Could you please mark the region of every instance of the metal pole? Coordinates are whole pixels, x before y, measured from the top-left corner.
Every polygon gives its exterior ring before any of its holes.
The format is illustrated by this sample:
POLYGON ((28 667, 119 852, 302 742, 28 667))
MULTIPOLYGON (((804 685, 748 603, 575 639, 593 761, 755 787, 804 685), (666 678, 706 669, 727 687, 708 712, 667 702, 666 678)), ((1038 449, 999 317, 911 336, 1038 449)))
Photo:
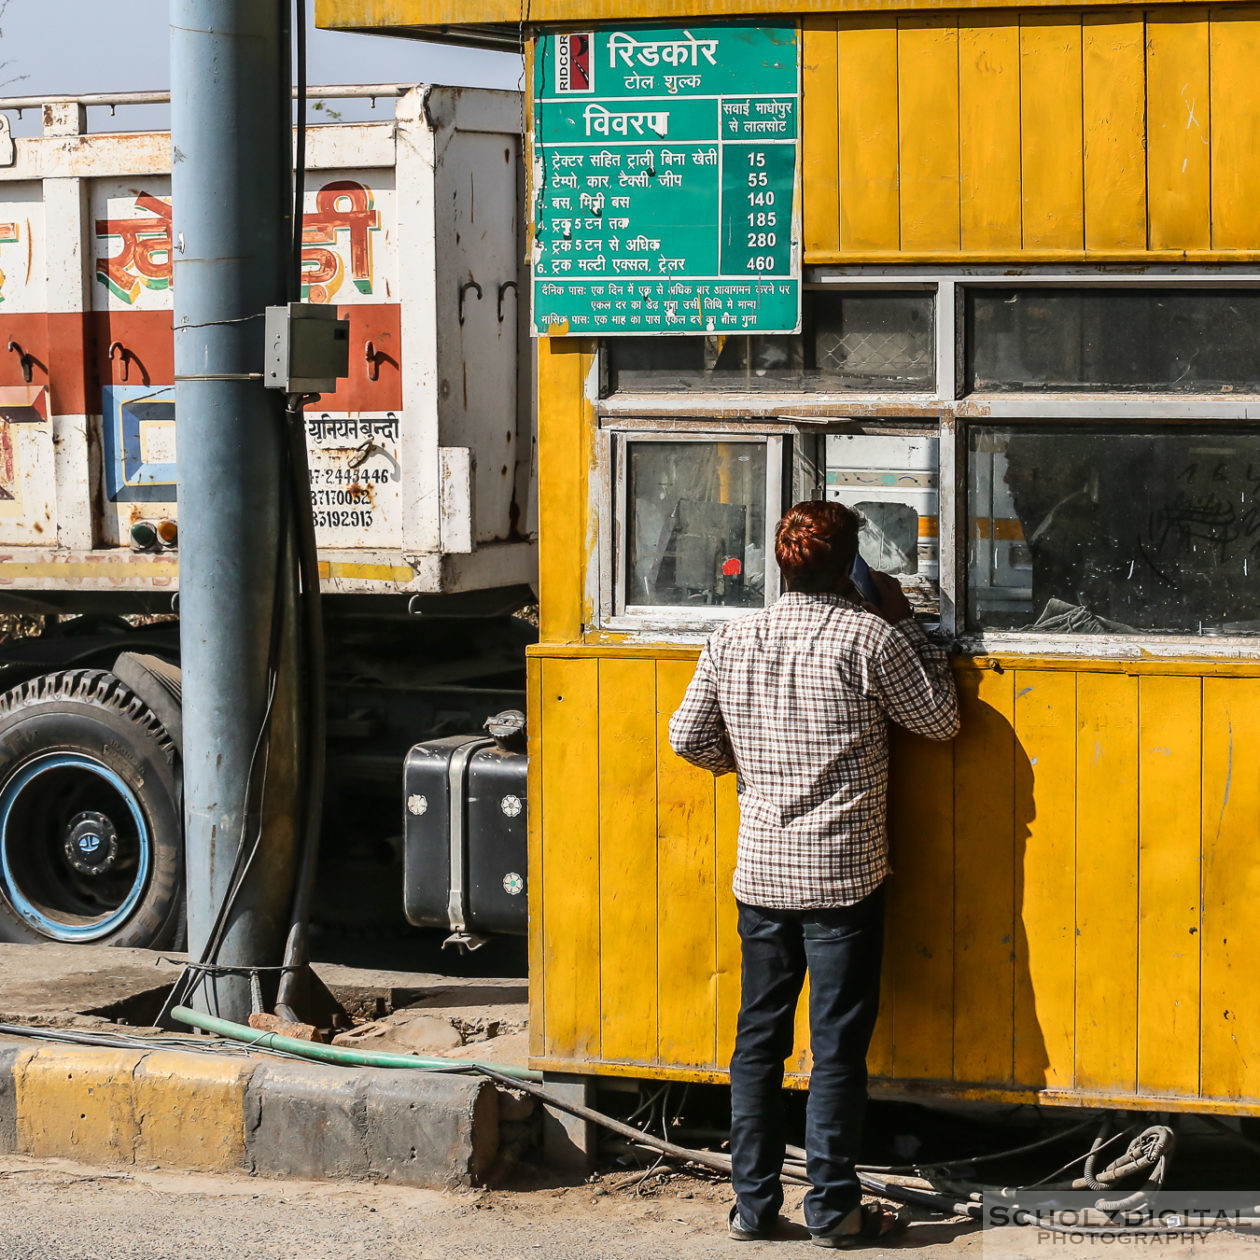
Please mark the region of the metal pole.
MULTIPOLYGON (((222 927, 216 962, 226 966, 274 965, 280 961, 292 892, 297 791, 295 619, 290 530, 282 528, 286 489, 282 397, 262 386, 264 307, 287 301, 291 194, 290 39, 287 0, 170 0, 174 323, 181 557, 179 599, 184 711, 184 775, 189 955, 203 958, 222 927), (221 925, 215 923, 230 887, 244 870, 242 889, 221 925), (265 774, 265 792, 247 797, 251 771, 256 786, 265 774), (269 685, 269 655, 279 661, 274 690, 269 685), (280 610, 284 631, 273 641, 273 613, 280 610), (269 736, 258 740, 269 711, 269 736)), ((252 1009, 246 976, 206 977, 192 1001, 200 1008, 243 1023, 252 1009)))

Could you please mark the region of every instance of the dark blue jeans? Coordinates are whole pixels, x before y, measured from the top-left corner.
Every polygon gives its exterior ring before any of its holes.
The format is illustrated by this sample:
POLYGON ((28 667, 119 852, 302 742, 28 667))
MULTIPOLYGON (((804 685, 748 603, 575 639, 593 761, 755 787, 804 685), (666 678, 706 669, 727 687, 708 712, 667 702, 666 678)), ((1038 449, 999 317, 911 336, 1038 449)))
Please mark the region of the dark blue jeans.
POLYGON ((830 909, 778 910, 737 903, 742 947, 742 1000, 730 1069, 732 1181, 744 1226, 758 1230, 772 1228, 783 1201, 780 1172, 786 1150, 781 1093, 785 1060, 792 1050, 794 1015, 806 973, 810 976, 810 1035, 813 1058, 806 1117, 807 1172, 811 1186, 804 1203, 805 1223, 812 1233, 830 1233, 862 1199, 854 1165, 859 1153, 867 1095, 866 1056, 878 1009, 885 892, 882 887, 855 905, 830 909))

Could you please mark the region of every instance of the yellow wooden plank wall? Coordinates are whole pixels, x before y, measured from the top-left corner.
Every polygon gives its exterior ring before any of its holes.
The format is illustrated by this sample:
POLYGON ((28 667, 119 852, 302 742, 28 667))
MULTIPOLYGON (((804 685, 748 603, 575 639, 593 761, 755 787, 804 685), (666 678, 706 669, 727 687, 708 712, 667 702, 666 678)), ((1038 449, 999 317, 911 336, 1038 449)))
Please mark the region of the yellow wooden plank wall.
POLYGON ((1081 20, 1055 15, 1029 14, 1020 19, 1020 64, 1022 201, 1023 244, 1025 248, 1078 251, 1083 248, 1083 109, 1081 85, 1081 20))
POLYGON ((1085 14, 1082 24, 1081 69, 1083 134, 1084 238, 1087 250, 1143 250, 1147 242, 1145 154, 1145 28, 1140 10, 1085 14))
MULTIPOLYGON (((896 251, 899 247, 900 233, 897 29, 883 18, 847 18, 838 29, 837 76, 838 101, 833 111, 830 101, 820 100, 817 108, 837 114, 838 124, 839 249, 844 250, 896 251)), ((803 125, 805 136, 813 135, 811 89, 803 69, 803 125)), ((804 205, 818 204, 810 182, 813 169, 808 154, 804 161, 804 205)), ((806 238, 824 230, 805 225, 806 238)))
POLYGON ((594 359, 590 343, 557 337, 537 341, 540 637, 545 641, 569 641, 577 639, 590 619, 585 590, 584 549, 577 545, 576 522, 588 520, 587 498, 592 469, 594 415, 585 394, 585 383, 594 359))
POLYGON ((959 249, 958 40, 957 23, 948 19, 928 17, 902 20, 898 33, 898 124, 900 183, 900 238, 904 249, 915 251, 954 250, 959 249))
POLYGON ((1260 10, 1248 8, 1215 15, 1210 26, 1209 64, 1211 68, 1209 112, 1211 149, 1211 197, 1217 212, 1213 221, 1213 245, 1219 249, 1251 248, 1260 237, 1260 167, 1255 160, 1260 139, 1260 79, 1255 70, 1260 63, 1260 10))
POLYGON ((1077 675, 1076 816, 1076 856, 1075 1079, 1080 1088, 1129 1093, 1136 1091, 1137 1038, 1138 854, 1138 679, 1121 674, 1077 675))
POLYGON ((1260 9, 1246 6, 1182 6, 1149 9, 1062 10, 948 15, 807 17, 802 31, 805 261, 854 260, 872 256, 939 259, 960 255, 1054 259, 1139 257, 1151 251, 1203 254, 1260 253, 1260 9))
MULTIPOLYGON (((727 774, 715 782, 715 803, 717 846, 716 910, 717 1000, 718 1026, 716 1032, 717 1064, 728 1065, 734 1046, 734 1035, 740 1000, 740 950, 735 903, 730 891, 734 874, 739 816, 735 777, 727 774)), ((661 749, 662 758, 672 755, 661 749)))
MULTIPOLYGON (((529 1015, 530 1053, 541 1057, 546 1047, 545 1021, 547 1005, 542 980, 545 974, 543 898, 544 872, 541 826, 529 829, 527 868, 529 884, 537 883, 537 890, 526 889, 530 904, 528 950, 529 974, 539 977, 540 983, 529 987, 529 1015)), ((535 813, 541 818, 543 796, 542 757, 537 756, 529 758, 527 792, 535 813)), ((527 672, 527 712, 541 722, 542 710, 541 668, 529 668, 527 672)))
POLYGON ((545 821, 550 810, 560 831, 541 830, 541 879, 531 870, 530 883, 532 930, 542 933, 542 987, 545 1013, 540 1054, 578 1060, 601 1057, 600 998, 601 947, 599 909, 601 897, 599 851, 599 707, 598 662, 594 660, 553 660, 530 666, 539 673, 536 686, 542 705, 536 714, 531 761, 540 762, 541 808, 531 809, 531 827, 539 815, 545 821), (542 732, 546 735, 545 755, 537 747, 542 732))
POLYGON ((658 871, 656 921, 676 924, 674 930, 658 934, 659 1058, 664 1062, 700 1067, 716 1063, 717 995, 717 936, 713 927, 721 889, 717 882, 717 825, 714 777, 668 754, 668 720, 680 703, 694 668, 690 661, 660 661, 656 666, 656 856, 658 871))
POLYGON ((1013 673, 1015 762, 1013 773, 1015 870, 1014 1011, 1014 1076, 1019 1082, 1071 1089, 1074 1080, 1075 997, 1074 992, 1075 954, 1076 746, 1076 678, 1072 674, 1046 670, 1023 670, 1013 673))
MULTIPOLYGON (((803 221, 807 232, 803 244, 805 252, 833 252, 839 248, 838 141, 838 116, 836 111, 819 109, 808 112, 802 122, 811 129, 803 137, 804 161, 811 164, 802 177, 803 197, 807 199, 803 211, 803 221)), ((801 45, 802 74, 810 80, 821 99, 837 100, 837 33, 834 21, 807 17, 802 24, 801 45)))
POLYGON ((1254 772, 1260 755, 1260 679, 1226 680, 1211 678, 1203 681, 1203 771, 1202 826, 1203 850, 1201 957, 1201 1088, 1228 1098, 1248 1098, 1260 1095, 1260 986, 1256 982, 1256 960, 1260 955, 1260 864, 1256 860, 1256 839, 1260 832, 1260 777, 1254 772))
MULTIPOLYGON (((940 746, 953 760, 953 905, 949 907, 955 936, 952 1026, 953 1075, 976 1081, 1010 1082, 1013 1056, 1015 880, 1015 746, 1011 722, 1014 698, 1012 673, 972 672, 959 677, 960 716, 966 727, 971 756, 959 757, 953 747, 940 746)), ((914 774, 908 766, 901 782, 914 774)))
MULTIPOLYGON (((874 1075, 998 1088, 1049 1088, 1096 1096, 1260 1100, 1260 914, 1260 780, 1260 679, 1083 668, 959 669, 963 733, 953 745, 896 737, 890 815, 894 862, 881 1015, 869 1058, 874 1075)), ((668 748, 667 726, 691 676, 692 661, 570 647, 549 656, 531 657, 533 788, 531 894, 535 993, 532 1054, 548 1067, 637 1066, 650 1073, 722 1071, 730 1059, 739 997, 739 947, 730 887, 739 814, 732 775, 716 780, 681 763, 668 748)), ((804 1008, 789 1071, 808 1071, 804 1008)))
POLYGON ((1019 28, 1008 19, 979 14, 958 28, 958 52, 960 249, 964 251, 1018 251, 1022 244, 1022 215, 1021 202, 1019 28))
POLYGON ((1182 248, 1201 249, 1211 246, 1210 182, 1209 21, 1206 10, 1191 10, 1175 13, 1147 25, 1147 165, 1149 242, 1152 249, 1182 248))
POLYGON ((1200 880, 1202 773, 1202 680, 1194 677, 1143 677, 1139 683, 1140 728, 1139 773, 1138 1078, 1143 1089, 1155 1093, 1196 1094, 1199 1087, 1201 905, 1200 880))
POLYGON ((899 842, 890 855, 896 872, 898 893, 890 905, 884 982, 891 1000, 892 1075, 949 1078, 952 1073, 952 1034, 954 1003, 954 873, 952 753, 950 746, 905 735, 894 747, 895 773, 913 773, 922 789, 896 795, 890 802, 890 829, 899 842))
POLYGON ((656 663, 651 660, 605 659, 598 661, 599 712, 617 715, 614 737, 599 739, 598 777, 599 799, 599 884, 601 1053, 611 1060, 631 1062, 651 1061, 656 1056, 658 1029, 658 883, 660 879, 656 810, 644 804, 658 802, 657 781, 656 663))

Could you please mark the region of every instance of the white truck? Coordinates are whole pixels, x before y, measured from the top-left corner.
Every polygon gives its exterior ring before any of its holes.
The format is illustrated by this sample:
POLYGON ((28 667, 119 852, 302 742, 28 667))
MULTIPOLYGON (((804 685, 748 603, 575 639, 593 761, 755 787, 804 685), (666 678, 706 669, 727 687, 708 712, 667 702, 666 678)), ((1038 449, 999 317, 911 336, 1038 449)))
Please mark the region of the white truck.
MULTIPOLYGON (((167 945, 178 932, 182 894, 178 632, 179 517, 172 353, 170 138, 166 132, 87 133, 89 107, 160 102, 158 93, 131 96, 0 100, 0 613, 24 616, 38 632, 0 649, 0 939, 167 945), (6 111, 42 109, 42 135, 13 140, 6 111)), ((536 583, 535 450, 521 214, 523 191, 520 100, 514 93, 426 86, 312 89, 311 98, 371 98, 386 116, 381 121, 333 123, 308 129, 302 296, 337 307, 350 326, 350 375, 305 413, 312 495, 329 640, 328 859, 373 853, 388 864, 400 857, 402 760, 416 741, 478 729, 488 712, 523 706, 523 649, 530 627, 512 616, 536 583)))

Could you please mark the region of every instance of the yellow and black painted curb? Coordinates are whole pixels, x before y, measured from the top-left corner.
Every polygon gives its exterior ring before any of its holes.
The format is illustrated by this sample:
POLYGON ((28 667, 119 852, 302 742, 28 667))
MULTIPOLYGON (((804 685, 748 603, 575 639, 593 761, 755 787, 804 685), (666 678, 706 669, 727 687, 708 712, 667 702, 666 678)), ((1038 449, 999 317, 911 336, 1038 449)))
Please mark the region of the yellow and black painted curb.
POLYGON ((154 1166, 200 1172, 247 1172, 276 1177, 377 1179, 434 1189, 481 1183, 499 1155, 499 1096, 493 1084, 485 1079, 415 1071, 340 1067, 235 1054, 172 1050, 117 1049, 10 1041, 0 1043, 0 1151, 96 1164, 154 1166))

